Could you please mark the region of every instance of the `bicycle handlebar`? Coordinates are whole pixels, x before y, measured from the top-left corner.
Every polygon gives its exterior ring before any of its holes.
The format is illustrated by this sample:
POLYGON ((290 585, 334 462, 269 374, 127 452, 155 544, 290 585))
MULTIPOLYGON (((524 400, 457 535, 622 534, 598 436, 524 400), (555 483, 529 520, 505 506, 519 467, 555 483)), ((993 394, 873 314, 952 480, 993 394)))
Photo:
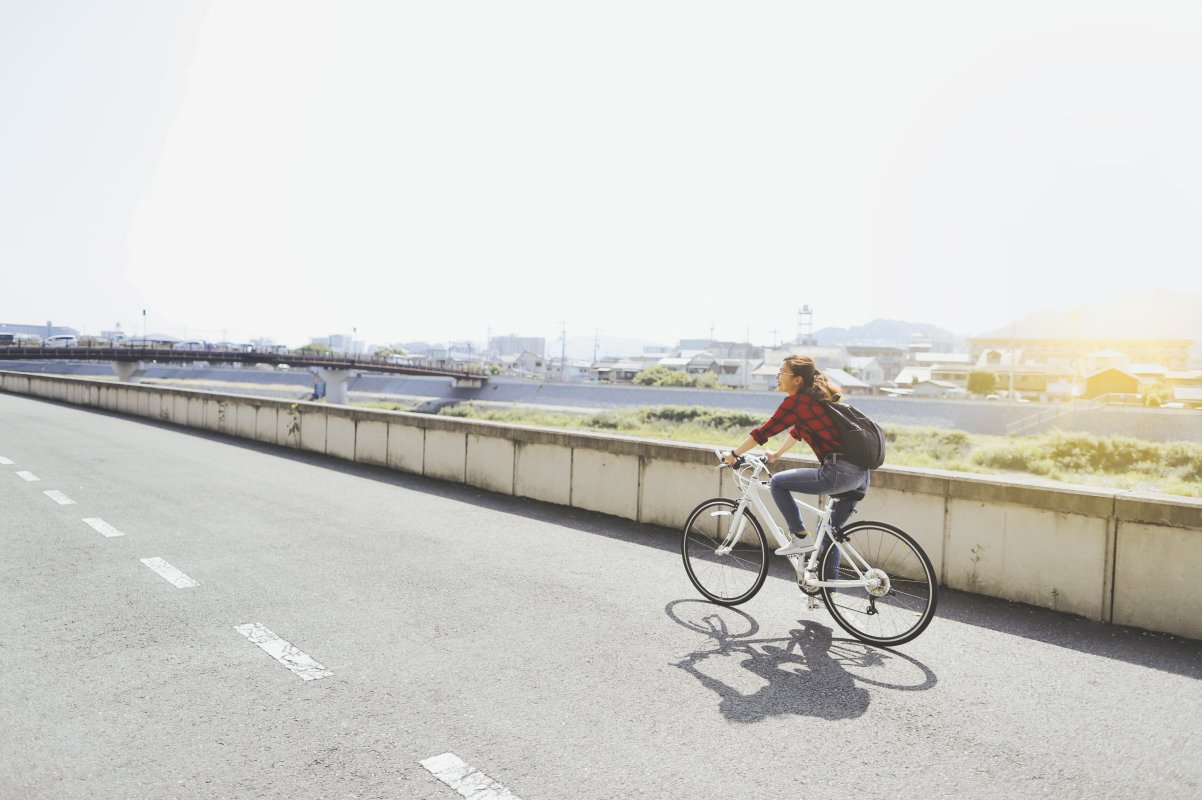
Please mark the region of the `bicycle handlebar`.
MULTIPOLYGON (((742 465, 748 462, 752 462, 754 466, 758 466, 767 467, 768 462, 764 456, 747 453, 737 457, 733 468, 737 468, 742 465)), ((732 468, 732 467, 725 462, 724 451, 719 448, 715 448, 714 452, 720 463, 715 469, 732 468)))

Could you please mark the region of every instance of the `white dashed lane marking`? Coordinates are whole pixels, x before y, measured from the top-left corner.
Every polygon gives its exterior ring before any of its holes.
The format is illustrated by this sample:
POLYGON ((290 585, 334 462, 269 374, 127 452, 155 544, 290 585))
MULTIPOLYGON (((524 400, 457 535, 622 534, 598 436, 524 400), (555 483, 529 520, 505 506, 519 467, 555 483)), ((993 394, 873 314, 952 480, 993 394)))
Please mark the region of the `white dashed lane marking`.
POLYGON ((99 518, 84 518, 82 521, 106 537, 111 537, 124 536, 123 532, 118 530, 110 524, 99 518))
POLYGON ((36 476, 36 475, 29 471, 17 471, 15 474, 25 480, 31 482, 36 481, 40 481, 40 478, 36 476))
POLYGON ((333 673, 286 641, 280 638, 258 622, 234 626, 236 630, 304 680, 313 680, 331 676, 333 673))
POLYGON ((142 563, 179 588, 189 588, 199 586, 199 583, 161 558, 154 557, 141 559, 142 563))
POLYGON ((423 760, 420 764, 441 781, 464 797, 473 800, 521 800, 502 785, 483 773, 470 766, 453 753, 446 753, 423 760))
POLYGON ((75 504, 75 501, 64 494, 60 491, 56 490, 48 490, 43 493, 59 504, 64 505, 75 504))
POLYGON ((0 457, 0 465, 11 465, 15 463, 11 459, 1 456, 0 457))

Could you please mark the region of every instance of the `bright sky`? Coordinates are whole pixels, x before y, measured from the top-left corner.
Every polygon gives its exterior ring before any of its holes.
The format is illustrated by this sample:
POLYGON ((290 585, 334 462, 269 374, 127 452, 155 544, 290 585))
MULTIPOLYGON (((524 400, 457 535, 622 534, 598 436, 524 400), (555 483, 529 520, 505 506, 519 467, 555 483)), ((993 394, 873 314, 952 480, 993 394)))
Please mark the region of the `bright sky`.
POLYGON ((1110 301, 1136 289, 1202 293, 1202 6, 1194 0, 947 2, 597 2, 247 2, 0 0, 0 322, 63 324, 95 333, 120 321, 128 331, 149 330, 209 339, 269 336, 290 344, 341 331, 375 343, 518 335, 627 336, 672 343, 682 337, 792 339, 800 305, 814 307, 814 326, 852 326, 879 317, 937 324, 962 334, 982 333, 1037 309, 1110 301))

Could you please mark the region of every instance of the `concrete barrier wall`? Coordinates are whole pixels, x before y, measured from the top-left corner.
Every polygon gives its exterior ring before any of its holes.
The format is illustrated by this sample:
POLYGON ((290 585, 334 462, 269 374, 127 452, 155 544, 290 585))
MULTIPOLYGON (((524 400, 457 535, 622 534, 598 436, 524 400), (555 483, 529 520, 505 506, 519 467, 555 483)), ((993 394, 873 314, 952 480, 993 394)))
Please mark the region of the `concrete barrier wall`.
MULTIPOLYGON (((943 584, 951 588, 1018 601, 1099 620, 1202 639, 1202 594, 1196 577, 1202 567, 1202 500, 1018 482, 989 477, 903 468, 885 468, 873 473, 873 488, 855 518, 890 522, 910 532, 929 554, 943 584)), ((0 372, 1 391, 77 404, 402 471, 677 529, 697 502, 717 494, 734 495, 728 471, 715 471, 711 447, 448 418, 71 378, 0 372)))

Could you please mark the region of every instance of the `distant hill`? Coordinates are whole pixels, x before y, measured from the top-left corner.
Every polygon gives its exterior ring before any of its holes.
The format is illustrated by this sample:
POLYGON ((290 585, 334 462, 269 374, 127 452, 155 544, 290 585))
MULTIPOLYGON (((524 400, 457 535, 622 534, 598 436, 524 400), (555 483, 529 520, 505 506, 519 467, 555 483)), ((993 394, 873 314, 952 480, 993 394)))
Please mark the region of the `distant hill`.
POLYGON ((1202 294, 1158 290, 1133 294, 1113 302, 1067 309, 1045 309, 1030 314, 1009 325, 982 333, 981 337, 1058 338, 1166 338, 1194 340, 1193 354, 1202 359, 1202 294))
POLYGON ((811 334, 819 345, 893 346, 905 348, 913 341, 923 339, 929 340, 933 351, 946 352, 956 349, 957 338, 952 332, 931 324, 884 319, 876 319, 866 324, 847 328, 825 327, 811 334))

